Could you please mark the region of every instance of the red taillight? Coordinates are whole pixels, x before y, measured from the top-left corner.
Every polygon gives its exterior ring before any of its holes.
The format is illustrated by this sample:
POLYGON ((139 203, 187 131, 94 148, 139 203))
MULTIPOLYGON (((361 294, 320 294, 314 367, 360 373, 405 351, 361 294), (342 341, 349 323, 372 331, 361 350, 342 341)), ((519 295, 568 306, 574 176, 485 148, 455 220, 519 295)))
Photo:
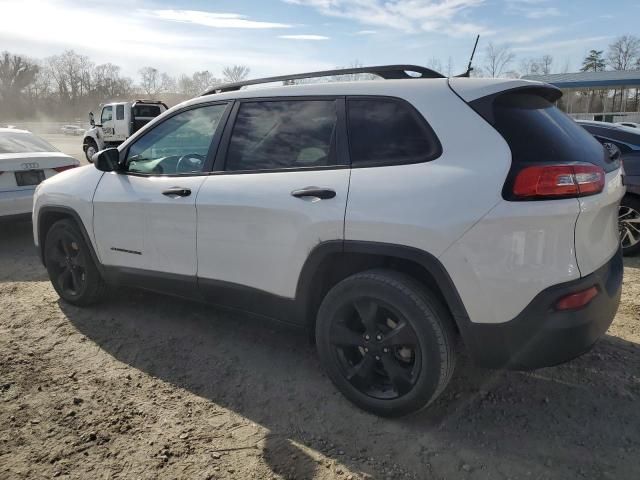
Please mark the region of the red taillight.
POLYGON ((562 297, 561 299, 556 302, 555 307, 558 310, 569 310, 581 308, 586 305, 598 295, 598 291, 597 287, 593 286, 585 290, 562 297))
POLYGON ((78 165, 72 164, 71 165, 67 165, 58 167, 53 167, 53 171, 54 170, 59 173, 64 171, 67 170, 78 167, 78 165))
POLYGON ((513 193, 517 198, 542 198, 565 197, 575 197, 595 194, 603 191, 605 179, 605 172, 601 167, 589 164, 578 164, 576 165, 543 165, 527 167, 523 169, 518 173, 514 182, 513 193))

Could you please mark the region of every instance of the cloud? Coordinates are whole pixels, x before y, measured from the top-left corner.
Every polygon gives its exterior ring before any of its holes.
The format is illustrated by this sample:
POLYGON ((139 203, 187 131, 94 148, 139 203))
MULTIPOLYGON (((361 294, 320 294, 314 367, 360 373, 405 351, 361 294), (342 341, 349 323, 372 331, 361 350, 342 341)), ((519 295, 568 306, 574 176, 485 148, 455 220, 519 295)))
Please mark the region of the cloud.
POLYGON ((215 28, 252 29, 269 29, 288 28, 292 26, 288 24, 248 20, 246 16, 234 13, 221 13, 191 10, 146 10, 142 12, 152 17, 164 20, 178 22, 195 24, 215 28))
POLYGON ((558 27, 545 27, 543 28, 528 29, 522 30, 523 29, 518 30, 513 33, 508 32, 503 32, 503 42, 509 44, 522 44, 534 42, 557 33, 562 29, 558 27))
POLYGON ((534 19, 539 19, 548 17, 561 16, 563 15, 557 8, 553 7, 547 7, 545 8, 535 9, 531 9, 525 12, 524 13, 527 18, 534 19))
POLYGON ((585 46, 595 44, 613 38, 610 36, 594 36, 592 37, 586 37, 567 40, 555 41, 543 43, 537 43, 533 45, 528 45, 511 48, 515 52, 548 51, 552 51, 558 49, 580 46, 585 46))
POLYGON ((473 24, 458 20, 470 10, 485 3, 485 0, 282 0, 286 3, 310 7, 315 9, 324 15, 353 20, 363 24, 394 29, 409 33, 426 32, 438 32, 453 36, 465 35, 470 33, 489 34, 493 32, 480 25, 473 24))
POLYGON ((523 16, 530 19, 541 19, 551 17, 556 17, 565 15, 556 7, 548 6, 544 6, 550 0, 505 0, 507 4, 507 12, 513 14, 523 16))
POLYGON ((71 0, 0 0, 0 49, 42 59, 69 49, 88 56, 96 63, 112 62, 121 66, 125 75, 136 77, 141 66, 150 65, 173 75, 207 69, 218 73, 224 65, 247 64, 257 76, 277 75, 287 71, 309 71, 329 69, 335 66, 335 60, 326 61, 311 57, 308 53, 276 41, 269 30, 259 29, 245 30, 241 29, 193 28, 191 24, 182 22, 170 22, 149 16, 147 11, 133 9, 124 16, 120 14, 130 0, 115 0, 109 5, 83 5, 71 0), (97 25, 109 25, 108 41, 100 41, 97 25), (29 28, 25 28, 24 18, 29 18, 29 28))
POLYGON ((305 34, 299 34, 297 35, 279 35, 278 38, 294 40, 304 40, 317 41, 328 40, 331 38, 326 36, 321 35, 305 34))
POLYGON ((356 32, 352 35, 373 35, 377 33, 377 31, 375 30, 361 30, 356 32))

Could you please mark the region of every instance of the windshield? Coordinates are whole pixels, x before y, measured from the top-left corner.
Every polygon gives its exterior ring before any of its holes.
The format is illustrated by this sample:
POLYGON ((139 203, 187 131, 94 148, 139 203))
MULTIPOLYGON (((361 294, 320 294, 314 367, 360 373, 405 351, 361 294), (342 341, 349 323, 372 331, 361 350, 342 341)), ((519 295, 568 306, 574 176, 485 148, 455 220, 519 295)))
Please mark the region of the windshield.
POLYGON ((0 153, 20 153, 43 152, 54 152, 58 151, 57 149, 44 140, 30 133, 16 132, 0 132, 0 153))

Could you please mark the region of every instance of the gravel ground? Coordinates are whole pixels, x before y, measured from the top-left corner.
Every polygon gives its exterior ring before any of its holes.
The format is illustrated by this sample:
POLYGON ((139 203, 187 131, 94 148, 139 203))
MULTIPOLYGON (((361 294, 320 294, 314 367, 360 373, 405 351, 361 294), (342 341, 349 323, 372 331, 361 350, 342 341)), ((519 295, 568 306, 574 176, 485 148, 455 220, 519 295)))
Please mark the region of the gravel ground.
POLYGON ((80 309, 61 302, 50 285, 32 246, 30 224, 0 225, 0 479, 45 478, 208 478, 383 479, 640 479, 640 259, 626 260, 623 304, 607 336, 588 354, 566 365, 528 373, 502 372, 474 368, 462 357, 450 387, 430 409, 408 418, 387 421, 357 410, 340 395, 322 373, 315 354, 303 333, 257 318, 142 292, 121 290, 99 307, 80 309))

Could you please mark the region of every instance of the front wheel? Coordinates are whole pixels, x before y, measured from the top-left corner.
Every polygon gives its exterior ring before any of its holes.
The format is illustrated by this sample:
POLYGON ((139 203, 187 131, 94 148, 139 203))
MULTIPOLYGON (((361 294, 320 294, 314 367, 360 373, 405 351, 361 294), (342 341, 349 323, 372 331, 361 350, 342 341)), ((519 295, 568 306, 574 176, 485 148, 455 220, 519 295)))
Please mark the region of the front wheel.
POLYGON ((317 346, 320 359, 328 375, 340 391, 352 402, 365 410, 381 416, 399 416, 411 413, 426 407, 444 390, 452 375, 455 363, 455 338, 451 316, 441 303, 423 286, 411 278, 397 272, 382 270, 372 270, 353 275, 339 283, 328 292, 319 309, 316 327, 317 346))
POLYGON ((75 222, 69 219, 63 219, 54 223, 47 233, 44 248, 44 257, 45 265, 54 288, 61 298, 68 302, 76 305, 85 306, 98 302, 105 294, 106 286, 93 260, 88 246, 75 222))
POLYGON ((85 153, 87 161, 91 164, 93 162, 92 157, 98 152, 98 148, 96 144, 93 140, 90 140, 87 144, 85 149, 85 153))
POLYGON ((640 252, 640 198, 632 195, 627 194, 623 198, 619 210, 619 224, 620 238, 624 256, 634 255, 640 252))

